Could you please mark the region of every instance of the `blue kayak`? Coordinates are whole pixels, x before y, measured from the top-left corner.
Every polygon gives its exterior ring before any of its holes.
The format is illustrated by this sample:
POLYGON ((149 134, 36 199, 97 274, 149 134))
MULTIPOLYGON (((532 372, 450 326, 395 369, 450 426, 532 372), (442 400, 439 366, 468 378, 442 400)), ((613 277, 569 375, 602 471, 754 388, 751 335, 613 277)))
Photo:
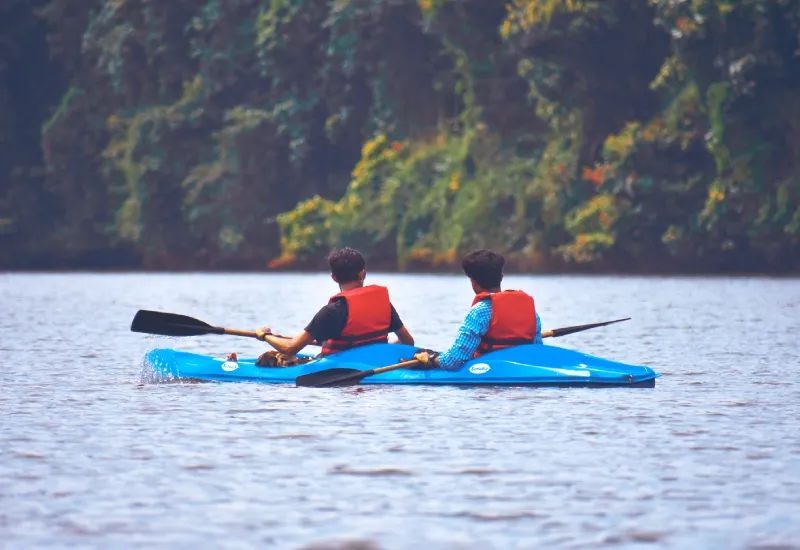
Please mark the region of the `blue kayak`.
MULTIPOLYGON (((490 386, 654 387, 658 374, 649 367, 618 362, 551 345, 524 345, 492 352, 467 362, 457 371, 412 368, 395 370, 364 378, 360 384, 394 384, 490 386)), ((349 350, 293 367, 263 367, 255 365, 255 358, 226 361, 225 357, 215 357, 167 349, 155 349, 146 354, 146 360, 158 380, 185 379, 293 384, 298 376, 333 368, 349 368, 363 370, 395 364, 410 359, 418 348, 399 344, 373 344, 349 350)))

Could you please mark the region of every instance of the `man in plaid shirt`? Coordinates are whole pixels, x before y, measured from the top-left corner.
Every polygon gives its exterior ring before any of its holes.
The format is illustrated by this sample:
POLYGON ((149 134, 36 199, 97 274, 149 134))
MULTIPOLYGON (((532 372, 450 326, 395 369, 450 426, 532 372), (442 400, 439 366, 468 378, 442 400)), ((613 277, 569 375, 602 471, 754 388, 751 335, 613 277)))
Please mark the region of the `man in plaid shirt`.
POLYGON ((542 344, 541 321, 536 311, 532 297, 521 291, 502 291, 500 287, 505 261, 503 256, 490 250, 477 250, 466 255, 461 263, 465 273, 470 279, 476 298, 461 327, 454 343, 448 350, 440 354, 425 352, 419 352, 413 357, 426 365, 439 367, 446 370, 457 370, 466 362, 479 354, 514 345, 527 344, 542 344))

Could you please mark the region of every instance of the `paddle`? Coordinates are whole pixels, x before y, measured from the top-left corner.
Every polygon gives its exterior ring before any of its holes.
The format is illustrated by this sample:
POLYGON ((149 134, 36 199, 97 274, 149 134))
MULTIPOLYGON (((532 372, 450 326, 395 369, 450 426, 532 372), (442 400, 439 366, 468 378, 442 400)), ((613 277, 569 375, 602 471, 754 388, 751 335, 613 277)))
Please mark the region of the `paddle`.
POLYGON ((410 360, 393 365, 366 370, 361 370, 345 368, 334 368, 299 376, 296 380, 296 386, 301 387, 330 387, 356 385, 363 378, 377 374, 420 364, 419 360, 410 360))
MULTIPOLYGON (((411 366, 420 363, 416 359, 389 366, 365 370, 342 368, 332 368, 296 377, 296 387, 332 387, 356 385, 364 378, 377 374, 411 366)), ((574 326, 555 329, 542 333, 542 338, 557 337, 629 320, 631 318, 625 318, 612 321, 574 326)))
MULTIPOLYGON (((256 332, 225 328, 212 326, 200 320, 183 315, 145 310, 139 310, 134 317, 131 326, 131 331, 150 334, 176 337, 197 336, 212 334, 221 334, 257 338, 256 332)), ((271 335, 279 338, 288 339, 288 337, 276 334, 271 335)), ((312 345, 318 345, 315 341, 312 345)))

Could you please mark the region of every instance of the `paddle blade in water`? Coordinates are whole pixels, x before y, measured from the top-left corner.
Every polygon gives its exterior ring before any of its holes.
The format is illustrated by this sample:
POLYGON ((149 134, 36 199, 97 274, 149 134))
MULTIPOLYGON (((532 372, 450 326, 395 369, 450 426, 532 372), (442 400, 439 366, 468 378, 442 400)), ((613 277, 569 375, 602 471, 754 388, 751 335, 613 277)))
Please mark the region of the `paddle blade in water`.
POLYGON ((212 334, 223 334, 225 329, 214 327, 204 322, 194 318, 182 315, 145 310, 138 310, 131 324, 131 331, 150 334, 178 337, 212 334))
POLYGON ((334 368, 299 376, 296 379, 296 387, 331 387, 355 385, 365 376, 372 371, 362 371, 357 369, 343 368, 334 368))

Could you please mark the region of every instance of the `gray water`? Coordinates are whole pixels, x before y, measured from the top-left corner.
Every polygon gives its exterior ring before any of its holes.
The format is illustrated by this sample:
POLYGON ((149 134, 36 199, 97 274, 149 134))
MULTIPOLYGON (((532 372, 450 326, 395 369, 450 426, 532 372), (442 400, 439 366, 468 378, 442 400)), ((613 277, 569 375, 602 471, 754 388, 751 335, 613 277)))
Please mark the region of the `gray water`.
MULTIPOLYGON (((241 383, 150 383, 141 358, 153 347, 171 347, 215 354, 234 350, 249 357, 264 349, 260 342, 236 337, 158 338, 129 332, 130 321, 138 308, 182 313, 231 328, 251 329, 268 324, 281 333, 296 333, 335 290, 327 275, 93 275, 0 274, 0 548, 276 548, 335 547, 401 549, 622 548, 800 548, 800 280, 508 276, 506 286, 534 293, 545 329, 630 316, 632 321, 547 342, 614 359, 649 365, 662 374, 654 389, 584 389, 393 387, 314 389, 241 383)), ((368 281, 387 284, 400 315, 420 345, 438 349, 448 346, 472 298, 464 277, 371 274, 368 281)))

